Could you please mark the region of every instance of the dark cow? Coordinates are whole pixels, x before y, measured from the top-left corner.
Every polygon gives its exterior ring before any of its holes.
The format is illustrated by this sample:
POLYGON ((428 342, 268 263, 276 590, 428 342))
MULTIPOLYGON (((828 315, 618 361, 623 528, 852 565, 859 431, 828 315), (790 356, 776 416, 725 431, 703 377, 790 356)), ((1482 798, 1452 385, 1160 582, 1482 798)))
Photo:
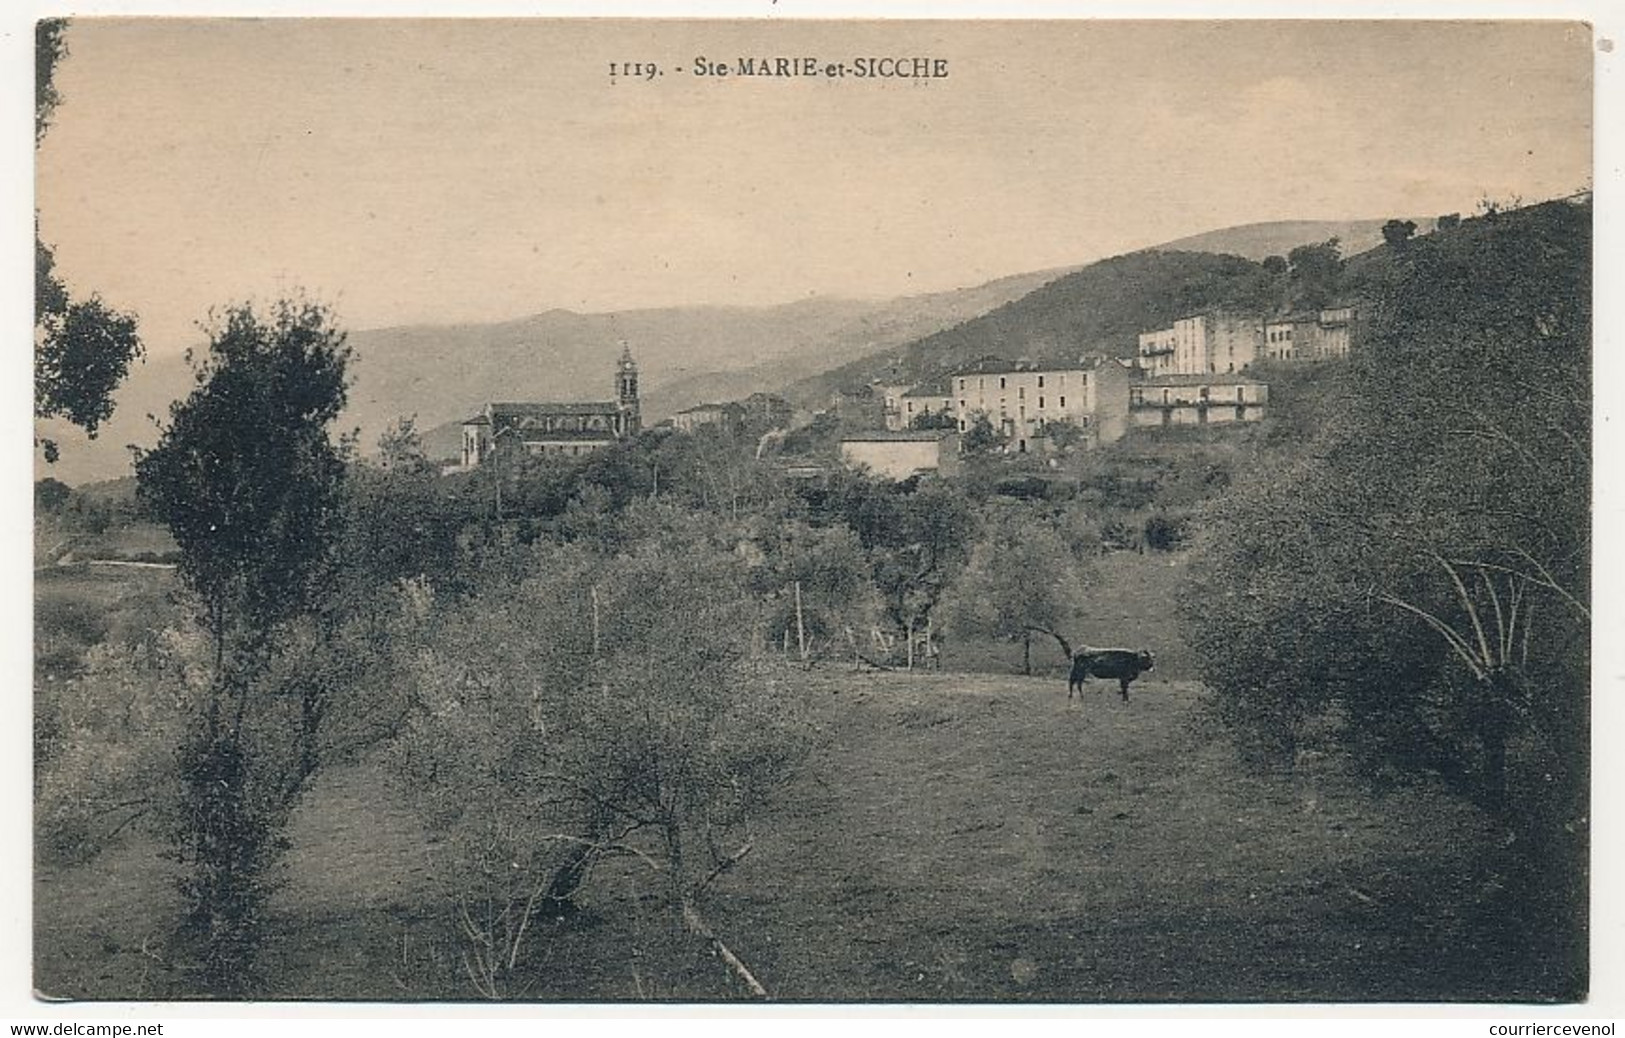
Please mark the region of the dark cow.
POLYGON ((1084 648, 1073 654, 1069 680, 1068 700, 1076 693, 1081 697, 1084 681, 1091 677, 1118 680, 1123 701, 1128 702, 1130 683, 1143 673, 1153 668, 1153 658, 1151 652, 1116 648, 1098 649, 1084 648))
POLYGON ((1153 668, 1153 657, 1149 651, 1114 648, 1080 648, 1076 653, 1062 635, 1046 628, 1031 626, 1029 630, 1050 635, 1055 638, 1063 652, 1071 661, 1068 691, 1069 702, 1075 692, 1081 699, 1083 684, 1090 677, 1118 680, 1122 698, 1127 703, 1129 684, 1143 673, 1153 668))

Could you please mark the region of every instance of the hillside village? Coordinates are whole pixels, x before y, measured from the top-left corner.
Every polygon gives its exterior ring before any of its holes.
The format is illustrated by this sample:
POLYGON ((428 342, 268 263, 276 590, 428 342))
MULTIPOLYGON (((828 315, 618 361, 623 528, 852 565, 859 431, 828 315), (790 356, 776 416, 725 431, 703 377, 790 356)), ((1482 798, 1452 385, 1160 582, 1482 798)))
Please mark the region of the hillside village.
MULTIPOLYGON (((879 476, 900 480, 925 472, 954 475, 968 438, 995 453, 1050 455, 1065 447, 1091 448, 1115 443, 1131 430, 1259 422, 1269 402, 1269 383, 1249 372, 1261 361, 1291 364, 1342 360, 1354 344, 1358 306, 1350 302, 1308 313, 1267 315, 1215 308, 1176 319, 1169 327, 1141 332, 1136 357, 1081 354, 1073 364, 1046 364, 992 354, 918 384, 871 385, 868 399, 879 404, 878 420, 871 429, 848 430, 838 441, 841 461, 879 476)), ((477 466, 506 441, 532 455, 580 455, 634 436, 640 430, 637 363, 625 343, 616 370, 616 400, 612 403, 492 403, 463 423, 463 457, 444 469, 452 474, 477 466)), ((787 430, 793 423, 793 408, 779 396, 758 393, 744 401, 700 404, 682 410, 655 426, 691 434, 708 427, 724 430, 787 430)), ((874 415, 837 397, 831 409, 874 415)))
MULTIPOLYGON (((879 352, 780 393, 758 392, 742 400, 712 400, 683 408, 651 427, 689 434, 708 428, 756 438, 760 457, 776 460, 791 475, 815 475, 838 463, 898 481, 924 473, 954 476, 966 455, 1026 457, 1056 469, 1068 454, 1111 445, 1138 431, 1255 425, 1270 411, 1270 372, 1345 360, 1357 346, 1361 322, 1360 271, 1387 263, 1414 240, 1417 223, 1394 219, 1384 229, 1385 245, 1345 259, 1338 238, 1300 244, 1256 263, 1234 256, 1154 250, 1115 258, 1067 273, 997 308, 887 354, 879 352)), ((527 454, 582 455, 634 436, 642 427, 635 345, 622 341, 613 403, 489 404, 462 424, 462 454, 444 465, 449 474, 475 468, 506 440, 527 454)), ((1454 214, 1434 222, 1442 230, 1460 225, 1454 214)))

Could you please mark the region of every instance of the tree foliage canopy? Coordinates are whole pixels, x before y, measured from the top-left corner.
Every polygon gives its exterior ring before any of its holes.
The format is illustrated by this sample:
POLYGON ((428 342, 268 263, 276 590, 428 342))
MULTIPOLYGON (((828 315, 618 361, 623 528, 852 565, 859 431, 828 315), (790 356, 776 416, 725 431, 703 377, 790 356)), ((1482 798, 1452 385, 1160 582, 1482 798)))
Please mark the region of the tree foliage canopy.
POLYGON ((228 309, 211 333, 210 352, 195 368, 196 389, 171 407, 170 420, 157 445, 136 461, 139 494, 156 518, 169 527, 181 552, 180 574, 207 600, 224 604, 252 622, 269 623, 301 612, 313 601, 339 511, 338 489, 345 469, 342 451, 329 440, 328 428, 346 402, 345 372, 351 351, 326 310, 316 304, 282 301, 263 316, 246 304, 228 309))
MULTIPOLYGON (((1590 207, 1554 203, 1413 241, 1402 257, 1367 271, 1362 289, 1372 313, 1339 394, 1325 400, 1320 433, 1243 480, 1211 515, 1198 585, 1187 601, 1187 632, 1222 709, 1240 728, 1289 753, 1313 722, 1374 767, 1436 777, 1493 815, 1534 863, 1542 891, 1573 892, 1583 860, 1586 758, 1591 358, 1590 207)), ((1582 893, 1556 902, 1583 906, 1582 893)))
MULTIPOLYGON (((98 296, 75 302, 56 273, 54 252, 41 240, 35 231, 36 284, 34 408, 35 418, 64 418, 93 437, 114 409, 112 394, 143 350, 134 315, 108 308, 98 296)), ((53 82, 57 65, 67 52, 65 19, 43 19, 36 23, 36 146, 43 138, 61 98, 53 82)), ((59 446, 48 438, 36 438, 47 462, 55 462, 59 446)))

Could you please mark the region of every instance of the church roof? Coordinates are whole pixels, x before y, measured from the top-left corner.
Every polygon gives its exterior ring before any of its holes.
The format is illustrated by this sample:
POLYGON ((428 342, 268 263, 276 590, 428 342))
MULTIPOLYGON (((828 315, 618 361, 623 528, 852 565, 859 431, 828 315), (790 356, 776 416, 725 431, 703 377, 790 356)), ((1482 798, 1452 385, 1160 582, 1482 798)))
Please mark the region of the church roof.
POLYGON ((499 437, 516 437, 521 443, 607 443, 615 441, 616 437, 611 430, 548 430, 537 428, 509 427, 498 432, 499 437))
POLYGON ((495 418, 565 415, 591 415, 604 414, 613 415, 619 413, 620 408, 614 402, 494 402, 489 405, 490 414, 495 418))

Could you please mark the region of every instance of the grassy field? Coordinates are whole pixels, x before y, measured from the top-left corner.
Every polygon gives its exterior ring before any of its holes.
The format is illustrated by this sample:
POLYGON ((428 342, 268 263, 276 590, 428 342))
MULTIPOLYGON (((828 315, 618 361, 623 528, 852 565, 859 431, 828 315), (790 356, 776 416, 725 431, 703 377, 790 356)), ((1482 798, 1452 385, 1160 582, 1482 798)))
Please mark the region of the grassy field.
MULTIPOLYGON (((834 669, 805 676, 805 688, 826 735, 816 757, 757 827, 753 854, 712 888, 704 908, 714 925, 778 1000, 1538 1000, 1545 982, 1509 930, 1485 856, 1485 834, 1477 816, 1425 787, 1374 797, 1321 763, 1285 777, 1251 774, 1203 723, 1197 687, 1185 681, 1142 680, 1128 705, 1105 693, 1069 704, 1060 680, 946 673, 869 675, 834 669)), ((334 999, 469 998, 431 844, 378 767, 331 771, 300 808, 262 959, 272 997, 334 999)), ((80 867, 36 870, 37 987, 48 996, 137 998, 174 995, 161 954, 163 932, 173 912, 172 878, 155 845, 138 836, 80 867)), ((720 964, 672 935, 638 874, 601 872, 580 917, 538 927, 528 948, 525 997, 538 999, 735 998, 743 994, 720 964)))

